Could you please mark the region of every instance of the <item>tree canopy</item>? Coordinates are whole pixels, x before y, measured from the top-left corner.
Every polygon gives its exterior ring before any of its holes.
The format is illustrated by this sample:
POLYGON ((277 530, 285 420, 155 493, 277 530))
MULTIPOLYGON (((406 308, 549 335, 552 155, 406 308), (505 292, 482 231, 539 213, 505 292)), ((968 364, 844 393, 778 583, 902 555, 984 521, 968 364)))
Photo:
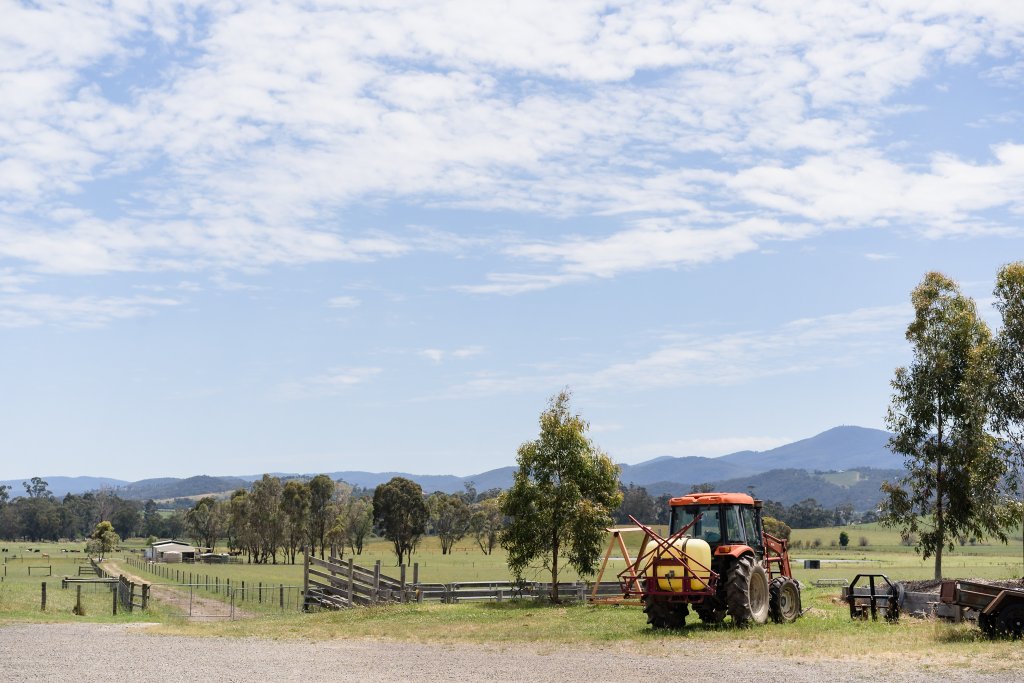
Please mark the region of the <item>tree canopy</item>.
POLYGON ((893 434, 888 446, 895 452, 904 456, 907 473, 895 482, 882 484, 885 495, 881 509, 883 522, 919 539, 916 546, 925 558, 935 555, 934 578, 942 579, 942 548, 953 548, 958 538, 991 536, 1006 541, 1005 528, 1009 521, 1001 484, 1007 469, 994 437, 987 432, 989 401, 994 383, 991 331, 978 314, 973 300, 962 294, 955 282, 938 272, 927 273, 911 295, 915 316, 905 332, 913 353, 911 365, 897 369, 891 384, 894 391, 886 421, 893 434))
POLYGON ((571 414, 569 390, 565 390, 551 398, 548 409, 540 415, 540 433, 538 439, 523 444, 518 451, 518 466, 511 489, 501 497, 501 512, 511 519, 501 536, 501 544, 508 552, 508 566, 520 578, 528 567, 538 564, 551 573, 551 601, 558 601, 557 585, 562 560, 582 575, 593 573, 602 550, 606 527, 613 523, 610 514, 622 501, 618 480, 619 468, 586 437, 589 426, 580 416, 571 414))
POLYGON ((392 542, 399 566, 403 563, 403 558, 407 558, 407 562, 411 562, 411 556, 426 531, 429 514, 420 485, 406 478, 395 477, 386 483, 378 486, 375 490, 373 498, 373 510, 374 518, 381 530, 383 536, 392 542))

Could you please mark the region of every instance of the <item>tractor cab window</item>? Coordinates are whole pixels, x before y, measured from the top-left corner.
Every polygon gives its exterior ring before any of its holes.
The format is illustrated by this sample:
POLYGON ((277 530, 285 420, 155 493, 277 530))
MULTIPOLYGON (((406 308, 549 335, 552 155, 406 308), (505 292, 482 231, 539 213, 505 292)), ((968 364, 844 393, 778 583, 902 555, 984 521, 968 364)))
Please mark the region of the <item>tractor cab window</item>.
POLYGON ((739 512, 737 506, 730 505, 725 507, 726 513, 727 540, 731 543, 745 543, 745 541, 739 517, 739 512))
POLYGON ((713 545, 721 542, 721 523, 718 506, 701 507, 696 505, 688 507, 673 507, 670 528, 670 533, 674 534, 691 523, 698 515, 702 515, 695 525, 688 530, 687 535, 694 538, 701 538, 713 545))
POLYGON ((757 526, 754 509, 748 508, 743 508, 742 515, 744 528, 748 545, 759 551, 763 546, 763 538, 757 526))

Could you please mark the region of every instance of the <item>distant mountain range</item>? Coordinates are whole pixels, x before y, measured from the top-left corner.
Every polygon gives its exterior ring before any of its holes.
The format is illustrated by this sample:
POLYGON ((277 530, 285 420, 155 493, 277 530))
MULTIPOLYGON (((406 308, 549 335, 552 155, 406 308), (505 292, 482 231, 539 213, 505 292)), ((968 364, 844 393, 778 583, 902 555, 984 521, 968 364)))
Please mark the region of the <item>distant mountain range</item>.
MULTIPOLYGON (((903 467, 903 460, 886 449, 889 432, 852 426, 840 426, 812 437, 765 451, 743 451, 713 458, 693 456, 678 457, 664 456, 633 465, 622 464, 621 482, 646 487, 651 494, 686 492, 694 484, 711 483, 721 490, 747 490, 752 485, 758 497, 775 500, 788 504, 811 497, 828 506, 850 502, 862 510, 871 507, 878 498, 878 486, 882 479, 897 476, 903 467), (818 474, 843 470, 859 472, 856 476, 837 477, 818 474)), ((166 499, 227 492, 248 485, 263 475, 216 477, 203 475, 189 478, 154 478, 135 482, 99 477, 44 477, 55 496, 108 488, 122 497, 134 499, 166 499)), ((470 481, 478 491, 510 487, 515 467, 508 466, 465 477, 450 475, 420 475, 397 472, 374 473, 361 471, 341 471, 326 473, 332 477, 363 488, 372 488, 398 475, 417 481, 427 491, 458 492, 470 481)), ((0 482, 12 486, 12 495, 24 495, 21 479, 0 482)), ((284 478, 303 478, 311 475, 294 473, 273 473, 284 478)))

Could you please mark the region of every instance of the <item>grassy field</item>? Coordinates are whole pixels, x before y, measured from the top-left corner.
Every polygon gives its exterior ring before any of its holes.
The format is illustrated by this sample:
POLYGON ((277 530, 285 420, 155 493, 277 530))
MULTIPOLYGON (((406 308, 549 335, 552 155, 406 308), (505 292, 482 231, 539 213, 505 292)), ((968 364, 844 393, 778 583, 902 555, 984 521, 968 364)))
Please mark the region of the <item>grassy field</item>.
MULTIPOLYGON (((637 607, 583 606, 552 607, 530 603, 438 605, 408 605, 315 614, 277 611, 275 603, 248 609, 261 615, 257 619, 189 623, 157 607, 145 613, 110 615, 110 593, 104 588, 87 590, 83 596, 88 621, 158 621, 164 631, 194 634, 323 639, 346 637, 381 637, 452 642, 541 643, 556 645, 588 644, 604 647, 625 643, 653 653, 691 639, 721 643, 725 648, 813 659, 817 657, 890 657, 896 660, 919 659, 922 666, 974 666, 980 661, 987 667, 999 669, 1024 665, 1024 650, 1019 643, 988 642, 975 627, 904 618, 899 624, 852 622, 836 588, 814 588, 814 579, 851 578, 857 573, 880 572, 897 581, 932 577, 932 561, 922 561, 910 548, 900 544, 898 533, 869 524, 842 528, 795 530, 792 538, 805 546, 820 538, 822 545, 793 551, 795 575, 805 583, 804 606, 812 609, 794 624, 750 629, 706 628, 691 618, 682 632, 652 633, 637 607), (844 530, 852 538, 849 548, 829 547, 844 530), (821 570, 803 569, 803 559, 820 559, 821 570), (857 545, 861 535, 869 539, 866 546, 857 545)), ((76 575, 82 553, 61 553, 62 549, 81 550, 80 544, 29 544, 43 552, 26 553, 27 544, 8 544, 0 593, 0 622, 70 620, 83 619, 72 614, 74 590, 60 590, 60 575, 76 575), (51 565, 52 577, 28 576, 28 566, 51 565), (39 611, 40 582, 49 583, 47 611, 39 611)), ((301 586, 303 565, 165 565, 161 574, 138 571, 123 559, 138 556, 141 541, 136 541, 111 557, 125 568, 156 582, 231 580, 232 586, 301 586)), ((436 539, 427 538, 415 556, 423 582, 447 582, 507 578, 508 572, 502 550, 487 557, 470 543, 459 543, 451 555, 441 556, 436 539)), ((1019 534, 1009 545, 992 544, 958 547, 944 557, 946 577, 1012 578, 1024 575, 1019 534)), ((383 573, 397 575, 389 543, 375 538, 356 562, 369 566, 381 559, 383 573)), ((625 565, 622 561, 613 561, 605 578, 610 579, 625 565)), ((527 578, 546 579, 540 572, 527 578)))
POLYGON ((63 621, 81 619, 108 622, 132 622, 161 620, 169 616, 157 605, 147 613, 137 612, 131 615, 121 610, 115 618, 112 614, 112 595, 109 587, 104 585, 82 585, 82 603, 85 613, 84 617, 73 615, 72 610, 76 603, 76 588, 61 589, 62 576, 78 577, 79 567, 89 562, 82 551, 84 543, 60 544, 4 544, 8 552, 0 552, 3 563, 0 573, 0 623, 7 621, 63 621), (45 581, 47 589, 46 610, 41 610, 41 586, 45 581), (28 548, 39 548, 41 552, 28 552, 28 548))

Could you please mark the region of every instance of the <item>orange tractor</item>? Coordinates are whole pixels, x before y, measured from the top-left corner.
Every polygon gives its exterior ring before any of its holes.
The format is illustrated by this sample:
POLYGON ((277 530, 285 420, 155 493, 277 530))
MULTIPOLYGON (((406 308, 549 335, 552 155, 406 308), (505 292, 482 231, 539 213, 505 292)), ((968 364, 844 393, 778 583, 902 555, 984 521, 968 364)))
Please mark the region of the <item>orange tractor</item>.
POLYGON ((637 559, 618 576, 624 596, 641 596, 650 625, 655 628, 681 628, 692 607, 703 623, 721 623, 728 614, 736 625, 763 624, 770 618, 778 623, 793 622, 801 613, 800 585, 792 578, 787 541, 764 533, 761 516, 762 502, 742 493, 694 493, 670 500, 671 512, 669 536, 665 539, 649 527, 630 517, 646 534, 637 559))

